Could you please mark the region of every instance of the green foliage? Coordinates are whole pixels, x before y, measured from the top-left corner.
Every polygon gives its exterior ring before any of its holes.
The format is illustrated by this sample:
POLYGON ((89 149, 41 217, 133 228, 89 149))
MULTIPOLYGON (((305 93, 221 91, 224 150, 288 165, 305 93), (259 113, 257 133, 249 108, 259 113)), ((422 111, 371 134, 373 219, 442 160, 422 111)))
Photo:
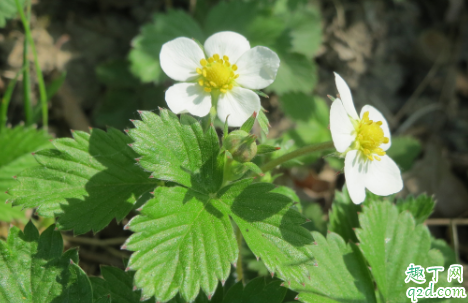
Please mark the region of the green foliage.
POLYGON ((402 172, 408 171, 412 166, 415 160, 421 152, 422 147, 418 140, 411 137, 392 137, 392 144, 387 153, 398 165, 402 172))
MULTIPOLYGON (((317 97, 313 97, 300 93, 290 93, 280 97, 281 104, 287 115, 297 121, 295 127, 282 134, 281 138, 274 140, 269 140, 264 143, 282 147, 278 152, 271 154, 271 159, 277 158, 296 149, 315 143, 330 141, 331 137, 328 127, 329 111, 328 106, 324 100, 317 97)), ((289 167, 316 162, 324 153, 317 152, 300 157, 282 164, 283 167, 289 167)))
POLYGON ((327 231, 327 224, 324 218, 324 213, 323 215, 322 207, 317 203, 312 203, 304 207, 303 213, 306 218, 310 220, 310 221, 303 225, 303 226, 309 230, 314 231, 321 232, 319 233, 325 234, 327 231))
POLYGON ((329 214, 329 230, 334 232, 340 235, 346 241, 351 241, 354 243, 358 242, 357 238, 353 229, 359 227, 359 222, 357 213, 361 211, 361 206, 354 204, 349 196, 347 188, 343 187, 343 192, 335 191, 335 195, 331 210, 329 214))
POLYGON ((61 235, 58 231, 54 231, 55 225, 51 226, 39 236, 39 232, 33 224, 29 222, 22 233, 17 227, 11 227, 8 238, 6 242, 0 241, 0 271, 2 275, 0 282, 0 302, 42 302, 46 303, 53 302, 92 302, 92 292, 91 285, 87 276, 77 265, 78 261, 78 254, 76 250, 69 250, 63 254, 63 244, 61 235))
POLYGON ((159 55, 162 45, 167 42, 178 37, 188 37, 203 41, 205 37, 199 25, 186 13, 182 11, 169 10, 166 15, 161 13, 155 15, 152 23, 147 24, 141 28, 141 33, 133 40, 132 44, 133 48, 129 55, 129 59, 131 63, 131 72, 143 82, 151 82, 160 83, 167 78, 160 66, 159 59, 159 55))
POLYGON ((267 281, 265 278, 259 277, 251 281, 244 287, 241 282, 236 283, 235 285, 231 287, 224 297, 222 303, 281 303, 286 295, 287 289, 280 286, 281 282, 277 280, 269 283, 267 281))
MULTIPOLYGON (((18 12, 15 0, 2 0, 0 3, 0 28, 1 28, 5 27, 7 19, 9 19, 13 18, 18 15, 18 12)), ((21 6, 24 6, 25 2, 25 0, 19 0, 21 6)))
MULTIPOLYGON (((141 298, 141 292, 133 290, 133 278, 134 274, 131 272, 125 272, 118 268, 107 266, 101 266, 101 272, 103 279, 96 277, 91 277, 90 279, 93 286, 93 294, 94 302, 130 303, 139 303, 141 298)), ((151 303, 155 303, 154 298, 145 302, 151 303)))
POLYGON ((442 266, 444 262, 441 253, 430 248, 431 240, 429 232, 426 226, 416 223, 410 212, 399 213, 398 208, 387 201, 365 206, 359 219, 361 227, 356 231, 362 253, 369 263, 372 274, 377 284, 378 289, 385 302, 403 302, 407 300, 406 295, 407 288, 414 285, 405 283, 406 276, 405 272, 410 263, 423 266, 442 266))
POLYGON ((0 221, 10 222, 16 219, 24 219, 24 214, 19 207, 11 207, 11 204, 3 204, 11 197, 6 193, 9 188, 13 187, 16 183, 13 177, 17 175, 23 170, 38 165, 31 153, 36 151, 49 145, 49 137, 45 131, 37 130, 33 127, 26 127, 21 125, 14 128, 5 128, 0 134, 0 221))
POLYGON ((399 199, 396 205, 400 213, 401 212, 406 211, 410 212, 415 219, 416 224, 422 224, 432 213, 435 206, 435 203, 433 199, 425 194, 422 194, 417 197, 409 196, 404 199, 399 199))
POLYGON ((94 115, 94 120, 96 124, 103 127, 110 126, 123 129, 131 126, 130 119, 138 117, 137 110, 148 110, 166 106, 164 99, 164 91, 163 87, 150 84, 141 84, 139 80, 131 73, 129 62, 125 60, 118 59, 108 61, 100 65, 96 69, 96 73, 99 81, 107 86, 107 90, 102 98, 100 105, 94 115))
POLYGON ((130 211, 138 198, 156 187, 156 181, 149 178, 149 174, 141 170, 136 164, 135 160, 138 156, 128 145, 133 141, 121 132, 110 128, 107 133, 98 129, 93 129, 90 134, 78 131, 73 132, 74 139, 66 138, 54 140, 55 149, 45 150, 36 153, 35 157, 41 166, 27 169, 18 175, 17 186, 10 191, 14 205, 20 205, 24 207, 38 207, 38 213, 43 216, 50 217, 59 216, 57 223, 58 228, 65 230, 73 229, 76 234, 81 234, 91 230, 96 232, 107 226, 112 219, 122 220, 130 211))
POLYGON ((315 242, 312 251, 316 265, 310 272, 310 280, 300 291, 298 298, 304 303, 315 302, 377 302, 374 293, 374 286, 366 264, 356 245, 352 244, 346 244, 340 236, 334 233, 328 234, 326 238, 317 232, 312 232, 315 242))
POLYGON ((268 269, 281 277, 304 281, 311 256, 307 247, 312 241, 309 233, 299 225, 305 221, 292 207, 293 202, 290 190, 263 183, 252 183, 252 179, 245 179, 222 187, 224 156, 220 151, 217 134, 211 126, 205 133, 194 118, 184 115, 179 119, 168 110, 162 110, 159 116, 149 112, 141 112, 142 121, 135 121, 136 128, 128 132, 135 142, 132 146, 142 157, 139 163, 145 170, 150 171, 155 178, 176 183, 182 186, 160 187, 155 191, 155 197, 144 205, 140 215, 130 221, 128 227, 135 232, 125 244, 126 248, 135 252, 130 259, 129 268, 137 271, 134 283, 142 289, 144 299, 155 295, 158 300, 169 300, 179 292, 184 299, 189 301, 197 298, 200 286, 208 297, 213 294, 220 280, 226 280, 230 271, 230 264, 236 262, 238 249, 230 219, 231 217, 242 232, 246 242, 254 254, 263 260, 268 269))

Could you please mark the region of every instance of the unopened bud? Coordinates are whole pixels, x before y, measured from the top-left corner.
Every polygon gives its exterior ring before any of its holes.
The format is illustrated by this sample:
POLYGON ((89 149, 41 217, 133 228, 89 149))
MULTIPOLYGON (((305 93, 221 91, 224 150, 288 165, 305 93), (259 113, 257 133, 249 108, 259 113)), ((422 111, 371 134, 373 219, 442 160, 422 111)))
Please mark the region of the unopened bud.
POLYGON ((257 137, 246 132, 241 130, 237 130, 230 133, 225 139, 223 143, 225 149, 228 150, 236 161, 244 163, 244 162, 248 162, 254 158, 257 153, 257 146, 255 142, 257 137))

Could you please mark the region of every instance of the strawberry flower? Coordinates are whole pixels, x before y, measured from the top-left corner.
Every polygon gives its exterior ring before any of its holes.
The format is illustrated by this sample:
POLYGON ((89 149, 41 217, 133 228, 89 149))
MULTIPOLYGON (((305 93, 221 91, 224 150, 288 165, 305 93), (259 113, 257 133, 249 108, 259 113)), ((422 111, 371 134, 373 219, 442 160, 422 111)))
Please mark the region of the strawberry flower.
POLYGON ((188 112, 193 115, 202 117, 207 115, 210 111, 212 104, 217 101, 217 112, 221 121, 225 121, 228 116, 228 126, 239 127, 255 112, 259 112, 261 108, 259 96, 253 90, 263 89, 272 83, 275 79, 280 61, 276 53, 268 48, 260 46, 251 48, 247 39, 241 35, 233 32, 219 32, 209 37, 204 44, 204 50, 192 39, 180 37, 166 43, 162 47, 160 54, 160 61, 162 69, 170 78, 182 82, 173 85, 166 91, 165 98, 169 108, 176 114, 188 112))
POLYGON ((359 116, 354 106, 350 90, 347 84, 339 75, 335 73, 335 81, 340 96, 332 104, 330 114, 330 129, 335 147, 345 158, 345 177, 350 197, 355 204, 361 204, 366 198, 366 188, 376 195, 386 196, 400 191, 403 186, 400 170, 395 163, 386 153, 391 144, 391 137, 389 127, 386 120, 380 112, 372 106, 366 104, 362 109, 359 116))

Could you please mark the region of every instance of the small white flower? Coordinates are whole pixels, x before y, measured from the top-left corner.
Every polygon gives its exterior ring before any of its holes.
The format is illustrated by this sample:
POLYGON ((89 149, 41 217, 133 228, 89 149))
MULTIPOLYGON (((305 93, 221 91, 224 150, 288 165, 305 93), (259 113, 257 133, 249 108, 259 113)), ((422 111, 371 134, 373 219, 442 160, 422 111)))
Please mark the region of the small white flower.
POLYGON ((368 104, 363 107, 359 117, 354 106, 350 90, 347 84, 339 75, 335 73, 335 80, 340 97, 332 103, 330 115, 330 129, 335 147, 345 158, 345 176, 348 189, 352 201, 356 204, 362 203, 366 196, 365 188, 377 195, 386 196, 400 191, 403 186, 400 170, 395 163, 386 153, 391 144, 391 136, 387 122, 381 113, 376 109, 368 104))
POLYGON ((166 101, 170 109, 175 113, 188 113, 201 117, 209 114, 212 103, 212 95, 219 96, 217 107, 217 112, 221 121, 225 121, 228 116, 228 125, 236 127, 240 126, 255 112, 259 112, 261 108, 259 96, 252 89, 258 90, 266 87, 272 83, 276 76, 280 61, 276 53, 265 47, 259 46, 251 48, 247 39, 241 35, 233 32, 219 32, 209 37, 204 44, 204 51, 196 42, 191 39, 183 37, 177 38, 164 44, 160 53, 160 62, 163 70, 170 78, 183 83, 177 83, 168 89, 165 96, 166 101))

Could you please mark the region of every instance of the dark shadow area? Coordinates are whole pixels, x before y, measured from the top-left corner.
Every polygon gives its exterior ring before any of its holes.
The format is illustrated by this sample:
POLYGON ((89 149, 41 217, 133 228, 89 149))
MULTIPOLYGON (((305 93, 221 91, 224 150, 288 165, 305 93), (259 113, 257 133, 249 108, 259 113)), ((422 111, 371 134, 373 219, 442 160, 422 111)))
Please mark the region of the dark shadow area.
MULTIPOLYGON (((74 167, 79 175, 83 170, 83 175, 87 176, 85 170, 93 167, 92 162, 97 161, 107 168, 97 173, 89 179, 85 186, 87 194, 84 198, 67 198, 68 204, 61 206, 63 211, 58 220, 61 229, 73 229, 75 234, 81 234, 91 230, 97 232, 109 224, 112 219, 122 220, 132 209, 139 197, 148 192, 153 191, 156 186, 156 180, 149 178, 150 174, 139 167, 134 159, 139 156, 127 145, 133 141, 121 132, 111 128, 106 132, 97 129, 93 130, 89 138, 89 145, 88 150, 90 157, 90 166, 82 163, 74 167)), ((83 140, 79 138, 77 142, 83 140)))

